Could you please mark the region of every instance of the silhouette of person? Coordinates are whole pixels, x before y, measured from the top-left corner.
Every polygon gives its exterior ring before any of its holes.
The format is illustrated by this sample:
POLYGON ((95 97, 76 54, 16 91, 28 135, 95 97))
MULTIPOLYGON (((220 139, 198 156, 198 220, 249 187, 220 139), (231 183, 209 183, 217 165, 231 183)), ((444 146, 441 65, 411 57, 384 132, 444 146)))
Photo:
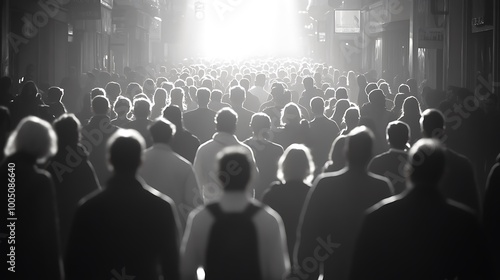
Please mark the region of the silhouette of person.
POLYGON ((172 139, 176 132, 175 126, 166 119, 159 118, 150 125, 149 129, 153 139, 154 144, 144 152, 144 157, 143 162, 139 170, 139 174, 145 181, 149 185, 172 199, 177 207, 183 229, 190 211, 203 202, 201 198, 193 168, 191 164, 185 159, 173 151, 170 145, 172 139))
MULTIPOLYGON (((268 207, 263 206, 250 198, 248 191, 251 186, 250 182, 255 169, 253 157, 249 150, 241 146, 233 146, 222 149, 217 156, 218 169, 217 176, 224 187, 222 195, 218 201, 199 208, 192 212, 189 217, 181 248, 181 271, 184 279, 196 279, 196 272, 199 267, 203 267, 205 271, 205 279, 250 279, 254 280, 263 279, 283 279, 289 272, 289 259, 286 244, 286 238, 282 220, 276 212, 268 207), (240 172, 235 172, 235 166, 240 172)), ((224 108, 219 114, 226 112, 224 108)))
POLYGON ((213 111, 216 112, 223 108, 227 107, 231 107, 231 105, 222 101, 222 91, 216 89, 212 91, 210 101, 208 104, 208 108, 213 111))
POLYGON ((154 93, 153 98, 153 106, 152 106, 150 119, 152 120, 156 120, 158 118, 162 116, 163 111, 166 106, 167 102, 167 92, 165 89, 161 88, 157 88, 154 93))
POLYGON ((331 119, 339 126, 339 130, 345 128, 345 124, 343 120, 344 115, 347 109, 351 108, 351 103, 346 99, 337 99, 337 101, 335 105, 334 111, 330 118, 331 119))
POLYGON ((65 93, 62 100, 63 103, 69 112, 73 112, 74 113, 78 112, 78 104, 81 99, 82 91, 79 74, 74 66, 69 67, 69 75, 62 79, 60 86, 63 89, 65 93))
POLYGON ((344 114, 342 123, 345 125, 345 128, 341 130, 340 134, 343 135, 348 135, 353 129, 359 125, 360 119, 360 115, 359 108, 356 106, 347 109, 344 114))
POLYGON ((270 117, 263 113, 257 113, 252 116, 250 125, 253 131, 253 136, 250 138, 244 141, 252 150, 255 157, 256 164, 259 170, 259 182, 255 191, 255 197, 261 199, 264 192, 277 177, 278 161, 283 153, 283 147, 280 145, 271 141, 270 139, 272 135, 270 117))
POLYGON ((176 126, 176 132, 172 139, 170 143, 171 148, 178 154, 187 160, 192 164, 194 160, 197 150, 200 145, 200 142, 197 137, 187 130, 185 128, 183 124, 182 112, 176 105, 166 107, 163 113, 163 117, 169 121, 176 126))
POLYGON ((81 138, 81 125, 77 118, 72 114, 64 114, 54 121, 53 126, 58 138, 58 150, 54 157, 48 163, 46 169, 52 176, 54 183, 58 209, 60 219, 61 243, 64 253, 65 251, 72 221, 80 200, 89 194, 101 188, 93 167, 88 160, 88 155, 84 147, 80 142, 81 138))
MULTIPOLYGON (((471 163, 467 158, 460 154, 449 148, 445 148, 445 152, 447 165, 443 178, 440 184, 440 189, 445 197, 466 205, 479 214, 479 190, 476 184, 474 171, 471 163)), ((423 138, 432 138, 440 140, 442 142, 446 139, 445 126, 445 120, 443 114, 439 111, 435 109, 427 109, 422 114, 420 121, 423 138)))
POLYGON ((346 166, 345 151, 345 145, 347 136, 343 135, 339 135, 334 141, 331 146, 328 160, 325 164, 323 168, 322 173, 333 172, 338 171, 342 169, 346 166))
POLYGON ((279 160, 278 165, 278 182, 274 182, 264 194, 262 199, 263 203, 269 206, 278 213, 283 220, 287 237, 288 252, 293 252, 294 246, 296 242, 296 230, 298 226, 301 210, 311 185, 314 173, 314 165, 311 154, 308 148, 301 144, 291 144, 286 150, 279 160))
POLYGON ((268 101, 269 97, 270 99, 270 94, 264 89, 266 82, 267 79, 266 74, 262 73, 258 73, 260 74, 257 74, 255 80, 255 84, 249 91, 258 98, 259 98, 260 103, 263 104, 268 101))
POLYGON ((323 97, 323 92, 314 85, 314 79, 311 77, 305 77, 303 80, 304 91, 302 93, 299 100, 299 104, 307 109, 309 114, 312 114, 310 106, 310 102, 312 98, 318 96, 323 97))
POLYGON ((248 79, 244 78, 239 81, 240 88, 241 86, 245 91, 245 100, 242 106, 253 113, 258 112, 261 105, 259 98, 249 91, 250 86, 250 82, 248 79))
POLYGON ((141 97, 133 100, 133 112, 135 119, 125 124, 123 128, 133 129, 139 132, 146 142, 146 147, 150 147, 153 142, 151 135, 147 127, 153 123, 149 119, 151 112, 151 104, 149 100, 141 97))
POLYGON ((218 199, 222 193, 222 187, 216 175, 217 174, 217 170, 213 164, 216 159, 217 154, 226 147, 233 146, 240 146, 247 150, 250 154, 253 162, 252 167, 254 170, 252 172, 251 189, 253 192, 258 182, 259 175, 258 170, 255 164, 255 159, 251 148, 239 141, 235 135, 237 125, 238 117, 235 111, 230 108, 224 108, 218 112, 215 118, 215 122, 217 131, 214 135, 212 139, 204 143, 198 148, 193 165, 199 186, 202 188, 203 196, 205 203, 218 199))
POLYGON ((393 195, 392 186, 386 178, 367 172, 367 166, 372 156, 374 134, 367 127, 362 126, 351 131, 347 137, 345 150, 347 162, 347 166, 339 171, 332 173, 323 174, 318 177, 310 190, 303 208, 297 234, 297 242, 294 254, 294 271, 300 276, 308 266, 308 258, 318 247, 318 242, 328 245, 323 247, 321 258, 323 262, 323 271, 316 270, 310 273, 308 279, 316 279, 320 273, 326 279, 347 279, 349 271, 351 258, 354 247, 355 238, 359 230, 362 220, 364 211, 383 199, 393 195))
POLYGON ((420 139, 422 136, 420 125, 420 121, 421 115, 420 105, 418 101, 415 97, 411 96, 406 98, 403 104, 403 108, 401 117, 398 120, 407 124, 410 128, 410 146, 420 139))
POLYGON ((276 143, 280 144, 285 149, 289 146, 294 143, 310 145, 310 138, 311 136, 310 131, 309 124, 307 120, 303 119, 299 106, 294 103, 288 103, 283 109, 281 113, 281 121, 282 127, 275 130, 275 138, 276 143))
POLYGON ((310 127, 311 151, 317 172, 318 173, 325 164, 328 159, 328 154, 334 140, 341 133, 335 121, 329 119, 324 115, 325 107, 325 101, 320 97, 314 97, 311 101, 311 110, 314 115, 314 119, 309 124, 310 127))
POLYGON ((203 143, 211 139, 215 132, 214 120, 216 113, 208 108, 207 106, 210 100, 210 90, 207 88, 199 88, 196 94, 198 102, 198 108, 192 111, 187 112, 183 115, 184 119, 184 124, 186 128, 192 133, 197 136, 201 143, 203 143))
POLYGON ((5 266, 0 273, 0 279, 64 279, 61 256, 57 208, 53 180, 49 173, 37 167, 57 152, 57 137, 49 123, 34 116, 29 116, 22 119, 16 128, 10 135, 5 148, 6 159, 1 164, 2 169, 1 178, 5 183, 4 188, 5 199, 0 202, 3 210, 1 215, 2 221, 0 232, 15 236, 15 243, 8 242, 6 237, 0 244, 1 255, 0 259, 5 266))
POLYGON ((410 131, 408 126, 406 123, 398 121, 393 121, 387 125, 387 130, 386 135, 390 148, 389 150, 374 157, 369 164, 368 169, 371 172, 385 177, 390 180, 394 188, 395 194, 399 194, 406 190, 405 175, 404 168, 408 159, 408 155, 406 151, 410 135, 410 131))
POLYGON ((64 90, 58 87, 50 87, 47 92, 47 105, 49 106, 48 110, 50 115, 55 119, 66 113, 66 109, 64 105, 61 101, 64 95, 64 90))
POLYGON ((26 81, 21 90, 20 94, 15 97, 10 107, 11 111, 12 122, 13 126, 17 126, 18 123, 25 117, 29 116, 33 116, 42 117, 42 108, 41 108, 44 104, 38 91, 36 84, 32 81, 26 81))
POLYGON ((67 279, 107 279, 116 273, 120 275, 126 274, 142 279, 179 279, 179 225, 174 202, 169 198, 147 185, 137 174, 145 146, 144 139, 137 131, 129 129, 125 130, 121 129, 114 133, 108 142, 109 163, 113 170, 113 174, 105 189, 84 198, 76 213, 71 231, 66 258, 66 264, 67 279))
POLYGON ((439 182, 445 172, 446 166, 446 152, 437 139, 421 139, 409 151, 409 160, 406 168, 409 191, 401 195, 386 199, 369 209, 358 238, 352 264, 350 279, 492 279, 489 273, 489 268, 478 222, 469 208, 462 204, 445 198, 439 191, 439 182))
POLYGON ((125 97, 121 96, 119 96, 116 100, 113 106, 113 110, 114 110, 116 116, 117 117, 112 120, 111 119, 111 124, 122 128, 128 123, 132 120, 127 116, 130 114, 131 110, 131 103, 129 99, 125 97))

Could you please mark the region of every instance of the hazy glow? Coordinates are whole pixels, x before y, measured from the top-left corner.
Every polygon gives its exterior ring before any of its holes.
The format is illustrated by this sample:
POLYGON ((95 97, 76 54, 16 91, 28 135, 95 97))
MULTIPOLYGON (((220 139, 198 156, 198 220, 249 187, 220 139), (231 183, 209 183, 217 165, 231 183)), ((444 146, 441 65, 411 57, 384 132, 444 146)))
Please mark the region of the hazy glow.
POLYGON ((200 38, 198 50, 200 55, 213 58, 221 57, 226 58, 244 58, 252 56, 296 55, 299 51, 298 12, 294 1, 286 0, 204 0, 205 16, 200 22, 199 28, 194 35, 200 38))

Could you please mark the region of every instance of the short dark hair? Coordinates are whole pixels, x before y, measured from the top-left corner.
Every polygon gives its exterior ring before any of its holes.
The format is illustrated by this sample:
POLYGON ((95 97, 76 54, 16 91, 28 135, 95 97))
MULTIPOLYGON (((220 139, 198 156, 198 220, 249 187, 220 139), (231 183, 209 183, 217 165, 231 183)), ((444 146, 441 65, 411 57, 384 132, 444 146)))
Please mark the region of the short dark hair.
POLYGON ((251 176, 251 166, 252 164, 249 153, 245 148, 238 146, 232 146, 224 149, 217 155, 219 166, 219 172, 218 177, 223 186, 224 191, 244 191, 249 183, 251 176))
POLYGON ((256 75, 255 81, 255 85, 258 86, 264 86, 266 81, 266 75, 262 73, 260 73, 256 75))
POLYGON ((339 87, 335 92, 335 97, 337 100, 342 99, 348 99, 348 93, 346 88, 344 87, 339 87))
POLYGON ((410 87, 406 84, 402 84, 400 85, 399 85, 398 89, 398 93, 410 94, 410 87))
POLYGON ((151 111, 151 104, 149 100, 144 98, 139 98, 134 100, 134 114, 136 117, 137 118, 146 118, 150 115, 151 111))
POLYGON ((176 131, 176 126, 165 118, 160 117, 152 123, 149 127, 149 131, 151 135, 154 142, 155 143, 160 143, 169 144, 173 136, 175 135, 176 131))
POLYGON ((394 122, 390 122, 387 126, 386 132, 387 138, 388 141, 391 146, 397 149, 404 149, 406 146, 410 137, 410 131, 409 127, 406 123, 399 121, 392 121, 394 122))
POLYGON ((310 105, 312 113, 316 115, 324 115, 325 103, 322 97, 317 96, 313 98, 312 98, 310 102, 310 105))
POLYGON ((57 133, 59 152, 65 152, 65 147, 75 147, 79 143, 81 136, 80 132, 81 130, 81 126, 80 121, 76 118, 74 114, 63 114, 53 122, 54 131, 57 133))
POLYGON ((103 115, 107 114, 110 108, 109 100, 104 96, 100 95, 98 95, 92 99, 92 109, 95 115, 103 115))
POLYGON ((438 140, 434 139, 421 139, 415 143, 409 152, 409 159, 406 166, 406 170, 409 181, 413 183, 421 183, 426 184, 430 187, 435 187, 436 185, 442 177, 445 169, 446 158, 444 149, 438 140))
POLYGON ((47 92, 48 101, 51 102, 56 102, 60 101, 64 94, 64 90, 62 88, 54 86, 53 86, 49 88, 47 92))
POLYGON ((246 97, 246 93, 244 88, 240 86, 234 86, 230 88, 230 96, 229 96, 232 103, 235 103, 239 105, 243 103, 244 102, 246 97))
POLYGON ((270 118, 267 114, 260 112, 252 115, 251 121, 250 125, 254 134, 259 135, 261 135, 267 138, 267 135, 271 127, 271 120, 270 118))
POLYGON ((238 122, 238 116, 236 112, 232 109, 230 108, 224 108, 220 110, 216 114, 215 118, 216 126, 218 132, 224 132, 232 134, 234 134, 236 130, 237 120, 238 122))
POLYGON ((142 159, 142 154, 145 147, 145 141, 139 132, 133 129, 119 129, 111 136, 107 143, 109 157, 109 161, 115 173, 126 174, 135 174, 140 166, 142 159))
POLYGON ((210 100, 211 90, 205 87, 202 87, 197 89, 196 95, 198 102, 199 105, 206 106, 209 102, 210 100))
POLYGON ((424 136, 431 138, 437 138, 444 133, 445 125, 445 119, 443 114, 439 110, 435 109, 426 109, 422 114, 420 121, 421 128, 424 136))
POLYGON ((131 103, 129 99, 125 97, 121 96, 118 96, 118 97, 115 101, 113 108, 114 112, 119 116, 121 116, 129 113, 131 109, 131 103), (123 107, 124 109, 124 110, 122 109, 123 107))
POLYGON ((111 100, 115 100, 121 93, 121 87, 119 83, 115 82, 110 82, 106 84, 105 90, 107 95, 111 100))
POLYGON ((364 126, 358 126, 351 131, 348 135, 346 142, 346 159, 349 165, 353 167, 361 167, 366 166, 369 162, 372 156, 373 145, 374 139, 374 135, 372 131, 368 128, 364 126))
POLYGON ((176 126, 176 130, 180 130, 183 128, 182 121, 182 112, 178 106, 176 105, 170 105, 165 108, 163 112, 163 117, 172 123, 176 126))
POLYGON ((96 97, 97 96, 102 96, 106 97, 106 91, 102 88, 98 87, 91 89, 91 97, 92 99, 96 97))

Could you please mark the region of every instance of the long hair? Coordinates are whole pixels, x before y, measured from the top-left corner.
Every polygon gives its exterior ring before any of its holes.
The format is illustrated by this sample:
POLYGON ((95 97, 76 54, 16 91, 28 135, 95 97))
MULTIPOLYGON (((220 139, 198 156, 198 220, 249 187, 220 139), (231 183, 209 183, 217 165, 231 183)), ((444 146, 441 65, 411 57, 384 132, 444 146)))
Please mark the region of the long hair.
POLYGON ((278 167, 277 176, 279 180, 283 183, 296 180, 302 181, 305 183, 310 184, 313 178, 315 168, 309 148, 302 144, 292 144, 286 149, 284 153, 279 160, 278 167))

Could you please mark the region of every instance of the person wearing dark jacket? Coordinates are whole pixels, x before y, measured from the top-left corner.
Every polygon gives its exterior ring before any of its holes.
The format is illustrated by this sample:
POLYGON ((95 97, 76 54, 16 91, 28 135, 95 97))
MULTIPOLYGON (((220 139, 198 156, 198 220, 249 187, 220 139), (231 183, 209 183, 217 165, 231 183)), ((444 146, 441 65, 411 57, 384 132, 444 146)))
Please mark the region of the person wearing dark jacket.
POLYGON ((175 152, 193 164, 197 149, 200 145, 199 139, 190 132, 186 130, 183 124, 183 119, 182 112, 178 106, 172 105, 165 108, 163 112, 163 117, 168 120, 176 126, 176 133, 171 141, 170 145, 175 152))
POLYGON ((174 204, 171 199, 148 186, 137 174, 145 144, 143 138, 136 130, 118 130, 109 140, 108 145, 109 162, 113 167, 113 173, 104 190, 96 192, 83 199, 76 213, 70 235, 66 257, 67 280, 82 279, 109 280, 116 275, 142 279, 179 279, 179 223, 174 204))
POLYGON ((210 100, 210 90, 207 88, 199 88, 196 93, 197 98, 198 102, 198 108, 192 111, 188 112, 184 114, 184 123, 185 127, 199 139, 201 144, 211 139, 215 132, 215 128, 214 121, 216 113, 207 107, 210 100))
POLYGON ((77 118, 72 114, 65 114, 55 120, 53 126, 58 138, 58 152, 48 163, 46 169, 52 176, 54 182, 60 220, 61 236, 61 242, 64 253, 66 246, 68 237, 72 221, 80 200, 94 191, 100 189, 99 183, 93 167, 89 161, 87 152, 80 142, 81 138, 81 125, 77 118))
POLYGON ((446 168, 447 162, 446 151, 437 139, 421 139, 410 149, 407 171, 408 192, 384 200, 368 210, 358 237, 352 263, 350 280, 367 279, 382 279, 387 280, 416 279, 491 279, 490 268, 479 224, 471 209, 462 204, 446 198, 440 192, 438 186, 446 168))
POLYGON ((9 238, 2 239, 0 243, 0 260, 3 266, 0 275, 0 279, 64 279, 60 246, 57 207, 53 181, 51 175, 47 172, 38 168, 38 164, 42 164, 51 156, 57 152, 57 137, 49 123, 33 116, 29 116, 23 119, 9 137, 5 150, 7 158, 1 164, 2 172, 0 177, 4 183, 4 198, 0 203, 2 210, 0 215, 1 223, 0 233, 9 233, 9 238))

